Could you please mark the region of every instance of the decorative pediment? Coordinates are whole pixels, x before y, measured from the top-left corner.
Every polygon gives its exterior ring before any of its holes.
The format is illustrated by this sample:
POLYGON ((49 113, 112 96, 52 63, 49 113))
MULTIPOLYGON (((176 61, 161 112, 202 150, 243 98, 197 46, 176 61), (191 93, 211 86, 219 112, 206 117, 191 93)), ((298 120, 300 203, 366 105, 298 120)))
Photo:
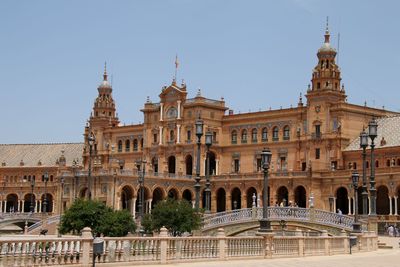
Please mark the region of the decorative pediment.
POLYGON ((181 100, 181 101, 186 99, 187 92, 186 91, 186 85, 182 85, 182 87, 179 87, 174 81, 170 86, 167 87, 163 87, 161 94, 159 95, 160 99, 160 102, 166 103, 166 102, 170 103, 171 102, 176 102, 177 100, 181 100))

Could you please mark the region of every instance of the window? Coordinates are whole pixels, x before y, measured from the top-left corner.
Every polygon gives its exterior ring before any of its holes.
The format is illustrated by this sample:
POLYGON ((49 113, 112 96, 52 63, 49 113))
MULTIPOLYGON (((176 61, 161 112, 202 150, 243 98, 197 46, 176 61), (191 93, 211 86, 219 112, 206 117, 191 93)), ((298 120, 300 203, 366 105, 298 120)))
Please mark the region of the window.
POLYGON ((253 129, 252 132, 252 141, 253 143, 257 143, 257 129, 253 129))
POLYGON ((279 139, 279 131, 278 127, 274 127, 273 130, 273 141, 278 141, 279 139))
POLYGON ((187 142, 190 143, 191 141, 191 130, 188 130, 187 133, 187 142))
POLYGON ((262 141, 265 142, 268 140, 268 132, 267 128, 263 128, 262 131, 262 141))
POLYGON ((369 168, 369 161, 366 161, 366 168, 369 168))
POLYGON ((320 89, 320 83, 318 81, 317 85, 317 89, 320 89))
POLYGON ((129 152, 130 150, 130 142, 131 141, 127 140, 125 142, 125 152, 129 152))
POLYGON ((320 137, 321 133, 320 125, 315 125, 315 132, 317 137, 320 137))
POLYGON ((256 161, 256 168, 257 172, 261 171, 262 169, 262 159, 261 158, 257 158, 256 161))
POLYGON ((380 167, 379 166, 379 162, 380 161, 376 160, 375 165, 376 168, 380 167))
POLYGON ((231 143, 233 144, 237 144, 237 133, 235 129, 233 132, 232 130, 231 137, 231 143))
POLYGON ((170 140, 171 142, 175 140, 175 137, 174 132, 172 129, 170 132, 170 140))
POLYGON ((157 143, 157 135, 155 132, 153 135, 153 143, 157 143))
POLYGON ((306 171, 307 166, 306 162, 302 162, 301 169, 302 171, 306 171))
POLYGON ((143 148, 143 141, 144 143, 143 139, 143 137, 140 141, 140 149, 142 152, 143 148))
POLYGON ((320 159, 320 148, 316 148, 315 153, 315 159, 320 159))
POLYGON ((386 166, 389 167, 390 167, 390 159, 387 159, 386 166))
POLYGON ((138 143, 137 139, 134 139, 133 142, 133 151, 138 151, 138 143))
POLYGON ((217 143, 217 132, 215 131, 213 131, 213 138, 212 142, 215 143, 217 143))
POLYGON ((286 171, 286 157, 280 157, 280 170, 285 171, 286 171))
POLYGON ((122 142, 120 139, 118 142, 118 152, 122 152, 122 148, 123 150, 122 146, 122 142))
POLYGON ((238 159, 234 159, 234 172, 237 173, 240 171, 240 160, 238 159))
POLYGON ((241 139, 242 144, 243 143, 247 143, 247 130, 243 130, 242 132, 241 139))
POLYGON ((285 126, 283 132, 283 139, 285 140, 289 140, 290 138, 290 130, 289 126, 285 126))
POLYGON ((353 162, 353 169, 356 170, 357 168, 357 163, 355 162, 353 162))

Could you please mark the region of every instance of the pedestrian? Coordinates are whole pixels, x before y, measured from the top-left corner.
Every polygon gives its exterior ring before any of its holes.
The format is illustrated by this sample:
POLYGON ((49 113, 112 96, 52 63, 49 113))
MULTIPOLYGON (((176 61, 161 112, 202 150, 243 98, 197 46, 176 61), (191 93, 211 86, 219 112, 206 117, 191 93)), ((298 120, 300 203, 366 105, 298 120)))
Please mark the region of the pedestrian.
POLYGON ((337 211, 339 218, 339 224, 343 223, 342 222, 342 219, 343 215, 341 210, 339 209, 337 209, 337 211))

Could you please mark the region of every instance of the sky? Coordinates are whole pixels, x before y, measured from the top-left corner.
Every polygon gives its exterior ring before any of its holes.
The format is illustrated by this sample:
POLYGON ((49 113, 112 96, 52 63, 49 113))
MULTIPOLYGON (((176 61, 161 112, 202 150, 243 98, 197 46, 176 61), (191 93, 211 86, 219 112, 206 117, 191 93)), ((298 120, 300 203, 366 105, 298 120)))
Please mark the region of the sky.
POLYGON ((305 94, 317 61, 316 52, 322 44, 326 20, 328 15, 332 45, 337 48, 340 32, 339 63, 349 103, 380 107, 400 112, 399 93, 400 55, 399 51, 400 35, 400 1, 296 0, 267 1, 263 0, 159 0, 135 1, 71 0, 67 1, 39 0, 33 1, 1 0, 0 5, 0 81, 2 125, 0 129, 0 143, 37 143, 82 142, 84 127, 93 107, 105 62, 113 87, 113 94, 121 124, 137 124, 144 120, 141 111, 148 95, 153 102, 158 102, 162 86, 170 84, 175 72, 175 55, 179 57, 178 80, 185 79, 189 97, 194 97, 199 87, 204 97, 215 99, 224 98, 228 107, 238 113, 295 106, 301 93, 305 94))

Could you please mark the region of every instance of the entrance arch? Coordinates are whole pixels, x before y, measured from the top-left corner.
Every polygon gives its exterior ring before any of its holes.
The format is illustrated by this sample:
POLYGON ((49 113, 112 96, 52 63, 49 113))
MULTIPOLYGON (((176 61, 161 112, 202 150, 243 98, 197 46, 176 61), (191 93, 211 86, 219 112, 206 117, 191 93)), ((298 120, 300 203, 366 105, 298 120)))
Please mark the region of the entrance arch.
POLYGON ((297 207, 306 208, 307 201, 306 192, 305 188, 302 186, 297 186, 295 190, 295 203, 299 206, 297 207))
POLYGON ((158 187, 154 189, 152 199, 152 207, 154 207, 154 206, 165 198, 165 195, 164 190, 158 187))
POLYGON ((25 201, 24 203, 23 212, 30 212, 31 210, 31 204, 34 204, 32 205, 33 207, 33 212, 35 209, 35 201, 36 199, 34 194, 32 194, 30 193, 25 195, 24 200, 25 201), (32 200, 33 198, 33 202, 32 200))
POLYGON ((6 212, 18 212, 18 196, 15 194, 8 194, 6 198, 6 212))
MULTIPOLYGON (((121 190, 121 204, 120 206, 122 210, 128 210, 131 214, 133 211, 133 196, 134 196, 132 188, 128 186, 124 186, 121 190)), ((144 206, 144 203, 141 204, 144 206)))
POLYGON ((186 171, 186 175, 190 175, 190 177, 193 173, 193 159, 191 155, 187 155, 185 161, 186 171))
POLYGON ((84 188, 82 188, 79 193, 79 197, 82 198, 87 198, 88 196, 88 188, 86 187, 84 188))
POLYGON ((257 208, 257 192, 255 188, 254 187, 250 187, 247 191, 246 196, 247 194, 247 208, 252 208, 253 202, 253 195, 255 195, 255 205, 257 208))
POLYGON ((192 204, 192 192, 188 189, 187 189, 183 191, 182 198, 186 200, 192 204))
MULTIPOLYGON (((341 210, 343 214, 349 214, 349 205, 348 192, 346 188, 345 187, 341 187, 337 189, 336 194, 336 209, 340 209, 341 210)), ((335 212, 337 212, 336 210, 335 212)))
POLYGON ((235 187, 232 191, 231 194, 231 209, 233 210, 237 209, 241 209, 241 192, 239 188, 235 187))
POLYGON ((43 194, 41 199, 42 201, 42 212, 46 212, 49 213, 53 212, 53 196, 51 194, 47 193, 48 194, 43 194), (46 195, 47 204, 46 206, 46 210, 44 209, 45 205, 44 200, 46 195))
POLYGON ((277 191, 277 195, 278 205, 281 205, 282 202, 283 206, 287 206, 288 204, 288 189, 284 186, 280 186, 277 191))
POLYGON ((224 189, 223 188, 219 188, 217 191, 217 212, 222 212, 226 210, 226 193, 224 189))
POLYGON ((171 174, 175 174, 176 172, 176 160, 175 156, 170 156, 168 159, 168 173, 171 174))
POLYGON ((390 206, 388 194, 389 194, 388 189, 386 186, 382 185, 377 188, 376 211, 376 213, 379 215, 388 215, 390 212, 390 206))
POLYGON ((168 193, 168 198, 172 198, 173 199, 178 200, 178 193, 176 189, 173 188, 169 190, 168 193))

